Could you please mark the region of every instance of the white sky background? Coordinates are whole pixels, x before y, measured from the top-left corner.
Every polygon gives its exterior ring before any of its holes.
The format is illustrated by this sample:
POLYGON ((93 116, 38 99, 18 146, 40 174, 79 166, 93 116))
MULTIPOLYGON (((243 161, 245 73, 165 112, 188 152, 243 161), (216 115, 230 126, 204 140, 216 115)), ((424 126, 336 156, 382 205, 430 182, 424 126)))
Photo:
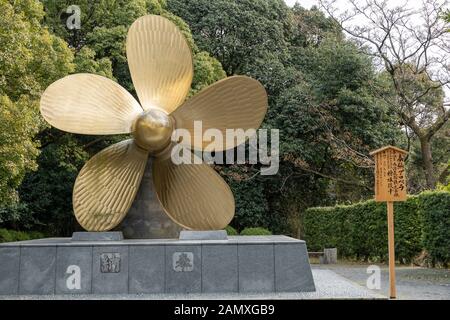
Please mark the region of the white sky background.
MULTIPOLYGON (((318 6, 318 1, 316 0, 285 0, 285 2, 288 6, 292 6, 297 2, 303 7, 309 9, 314 5, 318 6)), ((408 2, 410 7, 413 8, 420 8, 422 5, 422 0, 409 0, 408 2)), ((389 2, 391 2, 394 4, 400 4, 398 3, 402 1, 397 1, 393 0, 389 2)), ((344 11, 347 8, 343 7, 344 11)), ((342 2, 344 1, 340 1, 338 2, 342 2)))
POLYGON ((314 5, 317 5, 317 1, 313 0, 285 0, 285 2, 288 6, 292 6, 297 2, 303 7, 309 9, 314 5))
MULTIPOLYGON (((420 10, 423 6, 423 0, 389 0, 388 5, 394 7, 406 3, 406 7, 414 10, 420 10)), ((314 5, 320 8, 318 0, 284 0, 288 6, 292 6, 296 3, 299 3, 303 8, 309 9, 314 5)), ((352 9, 350 4, 345 0, 337 0, 335 7, 338 8, 337 13, 341 13, 352 9)), ((350 21, 352 25, 360 24, 364 25, 366 22, 362 16, 359 16, 350 21)), ((447 103, 450 99, 450 86, 448 85, 443 88, 445 93, 447 103)), ((440 56, 444 54, 448 55, 448 53, 443 51, 437 51, 433 53, 440 56)))

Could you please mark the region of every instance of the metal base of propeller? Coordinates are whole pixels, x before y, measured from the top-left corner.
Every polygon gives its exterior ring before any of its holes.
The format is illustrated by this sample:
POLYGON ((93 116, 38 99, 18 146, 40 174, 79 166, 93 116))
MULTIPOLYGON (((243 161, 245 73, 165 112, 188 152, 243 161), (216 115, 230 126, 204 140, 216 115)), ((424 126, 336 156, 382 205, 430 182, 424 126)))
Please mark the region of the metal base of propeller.
POLYGON ((121 223, 115 230, 121 230, 126 239, 155 239, 178 238, 182 228, 171 220, 164 211, 159 201, 153 184, 152 169, 153 160, 150 156, 136 197, 127 215, 121 223))

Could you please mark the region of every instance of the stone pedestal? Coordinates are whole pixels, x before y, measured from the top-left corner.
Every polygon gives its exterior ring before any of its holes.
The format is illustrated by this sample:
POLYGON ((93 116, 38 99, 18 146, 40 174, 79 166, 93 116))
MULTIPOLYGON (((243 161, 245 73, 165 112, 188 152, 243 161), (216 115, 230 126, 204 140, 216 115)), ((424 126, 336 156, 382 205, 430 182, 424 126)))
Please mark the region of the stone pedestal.
POLYGON ((153 184, 152 165, 153 159, 149 157, 147 164, 139 189, 132 205, 126 216, 119 226, 115 228, 118 231, 122 231, 125 238, 130 239, 151 239, 178 238, 182 228, 172 221, 165 212, 159 201, 153 184))
POLYGON ((227 232, 224 230, 202 231, 181 230, 179 238, 181 240, 228 240, 227 232))
POLYGON ((122 232, 118 231, 114 232, 73 232, 71 240, 76 242, 77 241, 120 241, 124 239, 123 234, 122 232))
POLYGON ((92 294, 177 293, 248 292, 302 292, 315 290, 305 242, 285 236, 229 236, 227 240, 139 240, 75 241, 69 238, 53 238, 0 244, 0 294, 92 294))

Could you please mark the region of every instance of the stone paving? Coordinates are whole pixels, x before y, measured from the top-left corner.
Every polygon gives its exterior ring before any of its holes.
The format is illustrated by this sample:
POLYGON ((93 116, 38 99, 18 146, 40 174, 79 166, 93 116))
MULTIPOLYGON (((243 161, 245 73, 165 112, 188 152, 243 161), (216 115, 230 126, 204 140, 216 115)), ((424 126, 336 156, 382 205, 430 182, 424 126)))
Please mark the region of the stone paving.
MULTIPOLYGON (((397 299, 414 300, 450 300, 450 269, 427 268, 404 266, 396 266, 396 273, 397 299)), ((369 275, 367 271, 368 264, 339 264, 333 265, 320 265, 312 264, 312 268, 316 270, 331 270, 340 275, 362 286, 366 286, 366 282, 369 275)), ((379 265, 381 272, 381 281, 379 290, 371 290, 371 292, 387 296, 389 295, 389 277, 387 265, 379 265)))

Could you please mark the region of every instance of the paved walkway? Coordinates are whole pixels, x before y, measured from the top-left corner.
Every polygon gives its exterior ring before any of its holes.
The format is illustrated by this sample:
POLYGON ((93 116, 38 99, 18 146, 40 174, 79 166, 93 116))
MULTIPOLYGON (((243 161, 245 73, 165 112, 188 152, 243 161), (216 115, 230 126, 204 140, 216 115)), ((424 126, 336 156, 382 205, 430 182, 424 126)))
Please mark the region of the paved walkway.
MULTIPOLYGON (((142 294, 134 295, 130 294, 118 295, 58 295, 32 296, 28 295, 16 296, 0 296, 0 301, 5 299, 36 300, 64 300, 68 299, 83 300, 99 299, 104 300, 116 299, 120 300, 127 299, 152 300, 157 299, 170 299, 174 300, 199 299, 237 299, 241 300, 254 299, 386 299, 389 293, 387 266, 381 265, 381 285, 379 290, 369 290, 366 286, 367 278, 371 275, 367 273, 368 264, 340 264, 333 265, 323 265, 313 264, 312 269, 316 287, 316 292, 298 293, 231 294, 142 294)), ((406 267, 397 267, 397 289, 398 299, 443 299, 450 300, 450 269, 433 269, 406 267)))
MULTIPOLYGON (((450 269, 437 269, 414 267, 396 266, 396 275, 397 299, 416 299, 423 300, 427 299, 440 300, 450 300, 450 269)), ((314 265, 311 267, 316 270, 331 270, 340 275, 362 286, 366 287, 366 280, 371 275, 367 273, 367 268, 370 264, 347 264, 325 265, 314 265)), ((370 290, 371 292, 387 296, 389 295, 389 282, 388 267, 385 265, 379 265, 381 268, 381 283, 379 290, 370 290)))

